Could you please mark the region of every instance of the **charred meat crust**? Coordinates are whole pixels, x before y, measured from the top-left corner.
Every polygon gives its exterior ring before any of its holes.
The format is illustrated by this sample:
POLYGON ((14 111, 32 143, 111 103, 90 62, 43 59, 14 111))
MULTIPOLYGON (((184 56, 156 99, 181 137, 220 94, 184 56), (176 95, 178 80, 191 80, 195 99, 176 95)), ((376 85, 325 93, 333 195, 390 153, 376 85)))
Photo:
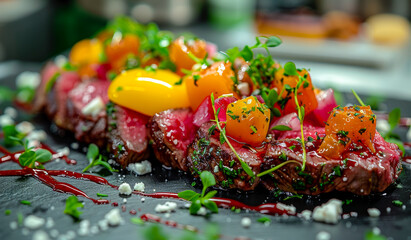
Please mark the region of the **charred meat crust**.
POLYGON ((171 109, 155 114, 150 120, 148 125, 150 138, 152 143, 152 148, 156 157, 163 165, 185 171, 189 170, 188 169, 186 155, 187 157, 187 147, 194 139, 194 127, 192 123, 193 114, 190 109, 186 108, 180 109, 171 109), (170 135, 176 131, 184 132, 183 134, 179 134, 179 140, 170 135), (167 128, 172 126, 173 130, 167 128), (169 133, 169 137, 165 136, 169 133))
POLYGON ((130 163, 138 162, 148 158, 149 154, 148 147, 148 140, 146 130, 146 124, 148 120, 148 117, 133 111, 111 103, 110 102, 107 110, 108 120, 108 127, 107 132, 108 148, 110 152, 116 160, 123 168, 127 167, 130 163))
POLYGON ((398 149, 388 143, 376 144, 377 154, 370 154, 369 150, 363 146, 359 147, 359 145, 353 147, 358 149, 352 149, 343 155, 341 159, 325 159, 316 152, 322 140, 315 140, 307 145, 307 158, 305 171, 301 173, 302 155, 302 150, 300 141, 293 139, 275 141, 271 143, 267 150, 262 169, 267 170, 287 160, 297 160, 300 164, 292 163, 288 164, 266 176, 262 177, 262 184, 270 190, 278 188, 284 191, 302 194, 317 195, 317 194, 329 192, 334 190, 353 193, 359 195, 368 195, 373 192, 383 192, 398 176, 401 166, 398 149), (378 150, 391 147, 392 156, 381 156, 378 150), (390 162, 388 158, 395 159, 390 162))
MULTIPOLYGON (((222 144, 220 143, 218 130, 214 130, 214 133, 211 137, 208 132, 213 123, 209 122, 202 125, 197 132, 196 138, 189 148, 188 151, 187 161, 189 169, 194 176, 198 176, 203 171, 210 171, 215 176, 218 187, 230 189, 228 188, 240 189, 245 191, 252 190, 257 186, 260 181, 258 177, 253 178, 248 175, 243 169, 240 162, 226 143, 222 144)), ((247 163, 255 174, 259 174, 261 164, 266 148, 266 146, 256 150, 256 149, 245 148, 243 145, 235 144, 235 149, 242 159, 243 161, 247 163)))

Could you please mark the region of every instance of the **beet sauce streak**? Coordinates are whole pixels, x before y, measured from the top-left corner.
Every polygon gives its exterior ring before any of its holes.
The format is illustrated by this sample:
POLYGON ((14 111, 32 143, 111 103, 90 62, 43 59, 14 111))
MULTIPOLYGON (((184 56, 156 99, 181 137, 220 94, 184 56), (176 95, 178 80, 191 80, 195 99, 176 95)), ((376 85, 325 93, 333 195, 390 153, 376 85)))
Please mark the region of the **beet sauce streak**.
MULTIPOLYGON (((78 196, 84 197, 96 204, 109 204, 111 201, 104 199, 95 199, 90 197, 86 193, 72 185, 64 182, 60 182, 51 176, 74 178, 74 179, 90 181, 95 183, 109 186, 115 189, 119 187, 109 183, 105 178, 88 174, 79 173, 65 170, 56 170, 36 169, 24 167, 22 169, 14 170, 4 170, 0 171, 0 176, 32 176, 44 184, 50 187, 55 191, 65 193, 69 193, 78 196)), ((254 206, 247 205, 235 200, 222 198, 211 198, 221 208, 230 208, 234 207, 240 209, 257 211, 264 214, 275 215, 281 215, 286 214, 291 215, 295 215, 295 213, 291 213, 283 209, 279 209, 275 203, 271 203, 254 206)), ((150 193, 144 193, 133 190, 133 194, 139 195, 144 197, 157 198, 182 199, 178 197, 177 193, 166 192, 150 193)), ((12 153, 0 145, 0 152, 4 154, 0 159, 0 164, 5 162, 12 161, 19 164, 19 162, 15 155, 23 151, 12 153)), ((58 156, 65 160, 67 164, 73 165, 77 162, 64 156, 58 156)), ((180 227, 177 223, 170 221, 161 222, 161 223, 175 227, 180 227)), ((48 146, 42 143, 41 147, 50 151, 54 155, 58 154, 48 146)), ((152 215, 147 214, 142 216, 146 217, 145 221, 155 221, 151 217, 155 215, 152 215)), ((114 201, 111 205, 115 205, 114 201)))

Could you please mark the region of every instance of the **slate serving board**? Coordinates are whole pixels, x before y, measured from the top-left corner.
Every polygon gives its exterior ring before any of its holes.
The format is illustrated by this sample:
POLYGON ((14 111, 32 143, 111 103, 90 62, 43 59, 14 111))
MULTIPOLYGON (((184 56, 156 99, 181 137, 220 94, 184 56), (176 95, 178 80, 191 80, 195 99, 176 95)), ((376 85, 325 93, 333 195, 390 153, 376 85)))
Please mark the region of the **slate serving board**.
MULTIPOLYGON (((234 239, 238 237, 247 237, 251 239, 316 239, 317 234, 321 231, 328 232, 333 240, 338 239, 364 239, 365 233, 377 226, 388 239, 402 239, 411 240, 411 203, 410 199, 411 187, 411 164, 403 163, 404 169, 397 184, 390 187, 384 193, 365 197, 358 197, 350 194, 338 193, 327 194, 314 197, 306 196, 301 199, 293 198, 282 202, 296 207, 298 213, 305 209, 310 210, 334 197, 343 200, 353 200, 351 204, 342 206, 344 214, 351 214, 348 218, 340 220, 338 224, 333 225, 304 220, 296 217, 266 216, 271 219, 271 225, 265 225, 256 221, 264 215, 256 212, 243 211, 237 213, 227 209, 219 209, 219 213, 207 217, 191 216, 184 207, 184 201, 172 200, 178 203, 179 209, 170 215, 169 219, 197 227, 202 233, 209 224, 217 224, 224 239, 234 239), (374 207, 380 209, 382 215, 378 218, 372 218, 368 216, 367 209, 374 207), (241 220, 244 216, 252 219, 252 225, 248 228, 241 227, 241 220), (404 203, 405 209, 393 205, 392 200, 399 200, 404 203), (387 207, 392 210, 387 213, 387 207)), ((123 196, 119 195, 117 190, 90 182, 73 179, 57 177, 58 180, 70 183, 96 199, 96 193, 103 193, 108 194, 107 200, 120 203, 118 207, 126 205, 126 211, 121 213, 125 224, 87 236, 78 236, 79 223, 63 213, 68 194, 56 192, 49 187, 30 177, 0 177, 1 188, 0 193, 0 239, 32 239, 34 231, 27 231, 20 227, 14 230, 10 228, 10 222, 16 221, 19 213, 25 216, 32 214, 44 218, 51 217, 54 221, 54 226, 50 228, 40 228, 49 234, 56 229, 60 235, 72 231, 76 232, 76 239, 143 239, 143 232, 153 223, 149 223, 142 226, 132 224, 129 218, 138 217, 145 213, 153 213, 165 219, 165 214, 157 214, 154 210, 156 205, 170 200, 164 199, 152 199, 146 198, 143 203, 140 196, 133 195, 127 198, 127 203, 123 203, 123 196), (21 205, 20 200, 27 200, 31 202, 31 206, 21 205), (133 209, 137 211, 137 215, 133 216, 128 212, 133 209), (4 214, 5 210, 11 210, 11 215, 4 214)), ((143 176, 137 176, 127 171, 123 171, 104 177, 115 186, 127 181, 132 186, 137 182, 145 182, 146 193, 159 192, 178 192, 189 189, 199 192, 200 188, 191 187, 193 180, 189 175, 179 171, 167 169, 156 163, 155 159, 150 159, 153 163, 153 173, 143 176)), ((48 134, 47 144, 56 150, 76 142, 72 134, 59 131, 44 115, 29 115, 25 113, 20 113, 20 120, 30 120, 39 129, 44 129, 48 134)), ((252 192, 246 193, 234 191, 219 191, 217 196, 235 199, 250 205, 256 205, 264 203, 277 201, 273 194, 261 188, 252 192)), ((69 170, 79 172, 88 164, 83 149, 85 145, 80 144, 80 148, 76 150, 71 149, 70 158, 78 161, 77 165, 67 165, 64 161, 52 162, 46 165, 47 169, 69 170)), ((108 205, 96 205, 84 198, 78 197, 85 204, 81 218, 89 220, 92 226, 102 219, 107 212, 115 207, 108 205)), ((19 72, 27 70, 40 70, 40 65, 30 65, 20 64, 15 73, 0 79, 0 85, 7 86, 13 86, 14 79, 19 72)), ((184 231, 165 226, 161 226, 162 230, 172 239, 180 239, 184 235, 184 231)), ((408 102, 393 100, 387 100, 388 109, 395 107, 401 107, 408 112, 408 102)), ((20 168, 14 163, 0 164, 0 170, 20 168)), ((400 133, 404 134, 405 130, 400 133)))

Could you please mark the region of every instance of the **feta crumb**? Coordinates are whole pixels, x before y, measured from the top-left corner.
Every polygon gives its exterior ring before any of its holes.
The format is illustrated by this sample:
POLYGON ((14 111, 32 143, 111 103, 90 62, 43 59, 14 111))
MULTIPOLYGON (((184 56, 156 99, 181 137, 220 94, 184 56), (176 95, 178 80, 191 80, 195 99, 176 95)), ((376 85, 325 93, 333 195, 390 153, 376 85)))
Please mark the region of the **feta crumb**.
POLYGON ((12 107, 6 107, 4 110, 4 114, 9 116, 13 119, 17 118, 18 113, 16 109, 12 107))
POLYGON ((85 236, 89 234, 90 222, 89 220, 82 220, 79 225, 78 234, 78 235, 83 236, 85 236))
POLYGON ((87 105, 83 107, 81 111, 84 115, 93 116, 93 117, 99 114, 105 107, 105 105, 101 97, 97 96, 97 97, 90 101, 87 105))
POLYGON ((70 147, 75 150, 77 150, 79 148, 79 144, 76 142, 72 142, 74 143, 71 143, 70 147))
POLYGON ((282 203, 277 203, 276 205, 278 209, 287 211, 287 212, 291 214, 295 214, 296 213, 296 209, 295 207, 291 205, 287 205, 282 203))
POLYGON ((127 183, 122 183, 119 187, 118 189, 120 194, 129 195, 131 195, 132 191, 130 185, 127 183))
POLYGON ((374 227, 372 230, 372 232, 376 235, 380 235, 381 234, 381 230, 377 227, 374 227))
POLYGON ((165 204, 159 204, 155 207, 155 211, 158 213, 163 213, 175 211, 177 207, 177 203, 173 202, 165 202, 165 204))
POLYGON ((213 173, 218 173, 219 172, 219 168, 218 165, 216 165, 213 170, 215 172, 213 173))
POLYGON ((245 217, 241 219, 241 223, 242 227, 247 228, 251 226, 251 219, 247 217, 245 217))
POLYGON ((66 57, 63 55, 59 55, 54 58, 54 62, 60 69, 64 67, 64 66, 68 61, 67 57, 66 57))
POLYGON ((204 216, 208 215, 207 214, 207 211, 205 207, 200 207, 200 208, 197 213, 197 215, 204 216))
POLYGON ((389 207, 387 207, 386 210, 387 213, 390 213, 391 212, 391 208, 389 207))
POLYGON ((118 208, 114 208, 105 215, 105 220, 107 220, 108 225, 112 226, 116 226, 120 225, 123 221, 123 220, 120 214, 120 209, 118 208))
POLYGON ((168 212, 166 213, 165 213, 164 217, 166 218, 170 218, 171 214, 168 212))
POLYGON ((237 88, 241 95, 245 96, 249 96, 250 95, 250 91, 249 84, 245 82, 241 82, 243 83, 239 83, 237 86, 237 88))
POLYGON ((67 147, 63 147, 65 148, 59 149, 57 150, 57 154, 60 156, 68 156, 70 153, 70 149, 67 147))
POLYGON ((54 229, 50 230, 50 236, 53 238, 57 238, 59 234, 58 230, 54 229))
POLYGON ((331 199, 326 203, 321 205, 314 208, 313 214, 312 216, 315 221, 329 223, 336 224, 341 217, 342 209, 342 201, 341 201, 337 199, 331 199))
POLYGON ((383 119, 377 119, 376 126, 376 130, 377 128, 378 132, 382 133, 386 133, 390 130, 390 126, 387 120, 383 119))
POLYGON ((145 160, 139 163, 132 163, 128 165, 128 170, 135 172, 138 175, 143 175, 151 172, 152 170, 151 163, 147 160, 145 160))
POLYGON ((31 123, 27 121, 23 121, 16 125, 16 130, 24 134, 28 134, 34 130, 34 127, 32 123, 31 125, 31 123))
POLYGON ((98 226, 94 225, 90 228, 90 233, 94 235, 98 233, 99 233, 99 229, 98 226))
POLYGON ((45 227, 48 228, 52 228, 54 225, 54 220, 50 217, 48 217, 46 221, 45 227))
POLYGON ((173 140, 174 145, 178 145, 178 140, 176 139, 173 140))
POLYGON ((316 240, 330 240, 331 238, 331 234, 327 232, 323 231, 320 231, 316 236, 316 240))
POLYGON ((38 231, 34 232, 33 236, 33 240, 48 240, 50 239, 48 235, 45 231, 41 230, 36 230, 38 231))
POLYGON ((301 213, 301 217, 306 220, 307 220, 307 221, 311 219, 312 211, 308 210, 303 210, 301 213))
POLYGON ((345 182, 349 179, 347 177, 343 177, 342 180, 344 182, 345 182))
POLYGON ((1 127, 13 125, 14 124, 14 120, 8 115, 0 115, 0 125, 1 127))
POLYGON ((381 213, 379 209, 375 208, 368 208, 367 211, 370 217, 376 217, 376 218, 380 216, 381 213))
POLYGON ((29 229, 25 228, 22 229, 22 233, 24 236, 28 236, 30 233, 29 229))
POLYGON ((45 219, 38 217, 34 215, 28 215, 24 220, 24 226, 32 230, 37 229, 41 227, 45 224, 45 219))
POLYGON ((144 192, 145 190, 145 184, 142 182, 138 182, 140 183, 135 183, 134 188, 135 192, 136 191, 144 192))
POLYGON ((12 230, 16 230, 18 226, 18 223, 15 221, 11 221, 9 225, 12 230))
POLYGON ((37 88, 39 86, 40 82, 40 74, 36 72, 24 71, 17 76, 16 80, 16 84, 17 88, 22 88, 27 87, 33 89, 37 88))
POLYGON ((98 222, 98 224, 99 228, 103 231, 109 230, 108 229, 108 221, 105 219, 101 220, 98 222))
POLYGON ((125 198, 123 198, 123 203, 127 203, 127 199, 125 198))
POLYGON ((141 198, 141 202, 145 202, 145 198, 141 198))
POLYGON ((26 139, 28 139, 30 141, 45 141, 47 138, 47 133, 45 131, 41 130, 35 130, 31 131, 27 136, 26 139))

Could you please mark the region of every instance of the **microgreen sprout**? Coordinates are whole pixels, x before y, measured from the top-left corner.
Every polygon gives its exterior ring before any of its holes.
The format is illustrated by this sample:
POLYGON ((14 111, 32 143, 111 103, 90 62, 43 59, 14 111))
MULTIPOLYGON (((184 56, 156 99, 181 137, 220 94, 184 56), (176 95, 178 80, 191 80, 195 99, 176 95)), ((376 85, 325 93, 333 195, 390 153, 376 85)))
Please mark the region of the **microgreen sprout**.
POLYGON ((364 102, 362 100, 359 96, 355 91, 356 90, 351 89, 351 90, 353 94, 356 98, 358 102, 359 102, 361 106, 365 106, 364 102))
POLYGON ((288 126, 284 125, 277 125, 273 127, 272 126, 271 130, 282 131, 288 131, 292 130, 292 128, 288 126))
POLYGON ((64 213, 71 216, 75 221, 79 220, 80 216, 83 213, 77 209, 80 208, 84 208, 84 204, 81 202, 79 202, 76 196, 70 196, 66 199, 66 203, 64 213))
POLYGON ((248 165, 248 164, 244 162, 235 150, 228 139, 225 130, 225 126, 223 129, 220 125, 220 123, 218 117, 218 113, 215 108, 214 94, 212 92, 210 97, 211 99, 212 107, 216 124, 216 125, 220 132, 220 143, 222 144, 226 142, 227 144, 233 152, 239 161, 243 169, 250 177, 254 178, 255 176, 254 172, 251 169, 248 165))
POLYGON ((20 202, 21 204, 30 206, 31 204, 31 202, 27 200, 21 200, 20 202))
POLYGON ((215 179, 212 173, 211 173, 207 171, 203 171, 200 175, 200 178, 202 182, 203 186, 202 193, 200 194, 195 192, 191 190, 186 190, 179 193, 178 194, 179 197, 192 202, 189 210, 191 215, 192 214, 196 214, 200 209, 202 205, 203 206, 210 210, 213 213, 218 213, 218 208, 215 202, 211 200, 210 200, 217 192, 216 190, 210 191, 206 193, 207 188, 208 188, 215 185, 216 183, 215 179))
POLYGON ((23 167, 42 169, 45 167, 41 164, 48 162, 52 159, 52 155, 49 150, 43 149, 38 149, 34 151, 33 148, 35 147, 29 147, 29 141, 26 139, 22 139, 18 137, 10 136, 8 136, 9 139, 14 141, 23 146, 24 148, 24 152, 19 156, 18 161, 19 159, 19 164, 23 167))
POLYGON ((111 172, 117 172, 117 170, 113 169, 110 165, 110 164, 105 161, 103 157, 99 152, 99 148, 94 144, 90 144, 87 153, 87 159, 88 159, 90 163, 89 164, 83 171, 84 172, 93 167, 99 165, 103 166, 111 172))

